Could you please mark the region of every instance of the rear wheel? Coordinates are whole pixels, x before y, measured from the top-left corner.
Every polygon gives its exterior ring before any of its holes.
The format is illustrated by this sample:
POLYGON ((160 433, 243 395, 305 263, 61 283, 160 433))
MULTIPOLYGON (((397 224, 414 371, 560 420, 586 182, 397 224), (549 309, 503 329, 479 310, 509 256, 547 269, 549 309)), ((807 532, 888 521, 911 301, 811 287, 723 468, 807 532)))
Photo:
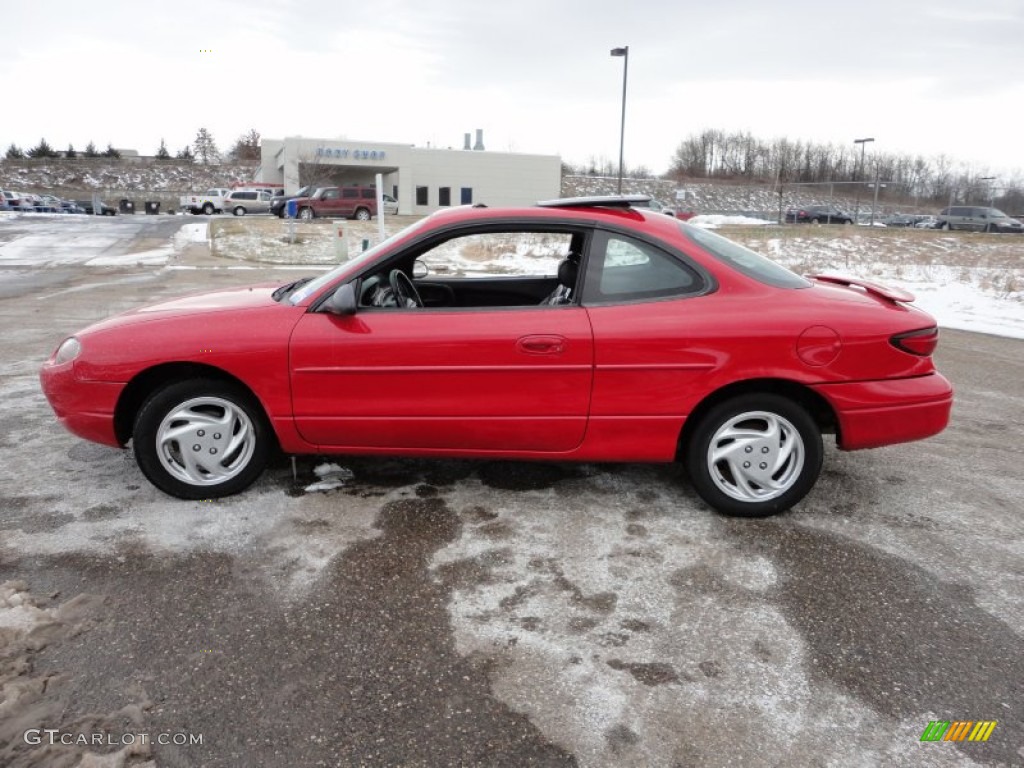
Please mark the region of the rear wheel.
POLYGON ((699 495, 710 505, 724 514, 746 517, 763 517, 787 510, 803 498, 815 484, 821 468, 823 452, 820 430, 805 409, 791 400, 775 394, 753 394, 730 399, 715 406, 701 419, 686 449, 686 466, 692 482, 699 495))
POLYGON ((207 379, 194 379, 169 385, 151 395, 137 414, 133 431, 133 448, 139 468, 158 489, 185 500, 224 497, 247 488, 262 472, 268 459, 271 445, 271 432, 258 402, 245 390, 235 384, 207 379))
POLYGON ((202 210, 203 214, 207 215, 211 215, 215 212, 215 208, 212 203, 207 203, 203 204, 202 210))

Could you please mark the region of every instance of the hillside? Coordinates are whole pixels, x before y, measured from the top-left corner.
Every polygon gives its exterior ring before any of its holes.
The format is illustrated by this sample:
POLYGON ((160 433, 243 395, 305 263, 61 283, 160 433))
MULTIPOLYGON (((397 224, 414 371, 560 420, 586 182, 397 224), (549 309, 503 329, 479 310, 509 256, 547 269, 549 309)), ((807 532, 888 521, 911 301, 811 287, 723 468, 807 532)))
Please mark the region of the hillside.
MULTIPOLYGON (((88 197, 96 192, 111 205, 124 198, 135 201, 138 209, 143 201, 159 201, 165 211, 176 207, 180 194, 252 179, 257 171, 257 166, 241 164, 204 165, 176 160, 86 158, 62 159, 50 160, 0 160, 0 187, 26 192, 48 192, 71 199, 88 197)), ((704 213, 739 214, 777 220, 780 210, 790 206, 834 202, 842 207, 853 209, 854 199, 838 192, 831 196, 827 185, 784 188, 781 200, 777 191, 763 184, 735 184, 705 181, 688 181, 681 185, 665 180, 624 178, 623 192, 629 194, 648 194, 682 210, 704 213)), ((597 176, 564 176, 560 195, 567 197, 616 194, 618 178, 597 176)), ((892 211, 898 207, 882 198, 878 211, 892 211)), ((909 205, 898 209, 936 212, 929 208, 909 205)), ((871 202, 865 197, 860 200, 861 211, 867 213, 871 202)))

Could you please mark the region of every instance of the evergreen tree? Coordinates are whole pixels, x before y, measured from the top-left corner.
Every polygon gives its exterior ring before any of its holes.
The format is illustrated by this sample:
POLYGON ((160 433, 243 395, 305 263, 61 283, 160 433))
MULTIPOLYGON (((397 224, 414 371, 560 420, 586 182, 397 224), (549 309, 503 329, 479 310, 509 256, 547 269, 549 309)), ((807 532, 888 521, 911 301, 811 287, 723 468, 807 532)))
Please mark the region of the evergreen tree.
POLYGON ((25 156, 23 151, 13 143, 12 143, 6 151, 5 157, 9 159, 21 159, 25 156))
POLYGON ((66 157, 71 159, 75 158, 79 155, 75 150, 72 144, 69 143, 68 148, 65 154, 66 157))
POLYGON ((119 152, 108 142, 108 146, 106 150, 102 153, 103 157, 115 159, 119 159, 121 156, 119 152))
POLYGON ((186 146, 176 154, 177 159, 193 161, 194 160, 194 156, 189 146, 186 146))
POLYGON ((86 147, 84 151, 83 156, 87 158, 96 158, 100 156, 95 147, 94 143, 90 140, 86 147))
POLYGON ((170 154, 166 146, 164 139, 162 138, 158 149, 156 155, 156 159, 170 159, 170 154))
POLYGON ((206 128, 200 128, 193 144, 195 151, 195 155, 203 164, 219 161, 220 156, 213 138, 206 128))
POLYGON ((46 142, 45 138, 42 138, 37 146, 27 151, 27 156, 36 159, 41 159, 57 157, 56 151, 46 142))

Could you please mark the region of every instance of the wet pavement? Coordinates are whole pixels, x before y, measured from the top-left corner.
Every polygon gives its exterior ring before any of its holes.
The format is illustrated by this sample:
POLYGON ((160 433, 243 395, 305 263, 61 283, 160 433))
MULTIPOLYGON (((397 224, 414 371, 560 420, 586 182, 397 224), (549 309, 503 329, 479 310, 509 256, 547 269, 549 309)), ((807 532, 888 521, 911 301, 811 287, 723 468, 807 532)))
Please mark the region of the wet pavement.
POLYGON ((272 273, 225 271, 194 245, 170 255, 168 265, 8 267, 4 276, 20 279, 19 296, 0 299, 5 363, 0 378, 0 647, 0 766, 76 766, 87 752, 94 766, 371 766, 1024 765, 1024 571, 1023 474, 1024 342, 944 331, 937 362, 958 388, 952 427, 929 441, 851 454, 828 449, 820 484, 796 510, 769 520, 729 520, 705 508, 676 467, 332 458, 352 474, 335 491, 308 491, 321 458, 280 459, 250 492, 214 503, 175 501, 151 488, 127 453, 85 443, 60 429, 37 387, 37 367, 64 334, 114 311, 200 288, 263 280, 272 273), (998 720, 989 741, 921 743, 920 736, 930 720, 998 720), (104 733, 107 744, 26 743, 26 732, 50 728, 67 738, 104 733))

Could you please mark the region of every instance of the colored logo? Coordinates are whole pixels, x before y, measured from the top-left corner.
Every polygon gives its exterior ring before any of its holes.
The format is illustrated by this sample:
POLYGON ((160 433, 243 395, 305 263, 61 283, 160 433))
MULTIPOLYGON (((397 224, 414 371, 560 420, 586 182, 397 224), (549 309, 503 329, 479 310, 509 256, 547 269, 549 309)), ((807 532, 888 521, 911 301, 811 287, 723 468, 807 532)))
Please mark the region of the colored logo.
POLYGON ((983 742, 988 740, 998 721, 930 721, 921 736, 919 741, 962 741, 983 742))

